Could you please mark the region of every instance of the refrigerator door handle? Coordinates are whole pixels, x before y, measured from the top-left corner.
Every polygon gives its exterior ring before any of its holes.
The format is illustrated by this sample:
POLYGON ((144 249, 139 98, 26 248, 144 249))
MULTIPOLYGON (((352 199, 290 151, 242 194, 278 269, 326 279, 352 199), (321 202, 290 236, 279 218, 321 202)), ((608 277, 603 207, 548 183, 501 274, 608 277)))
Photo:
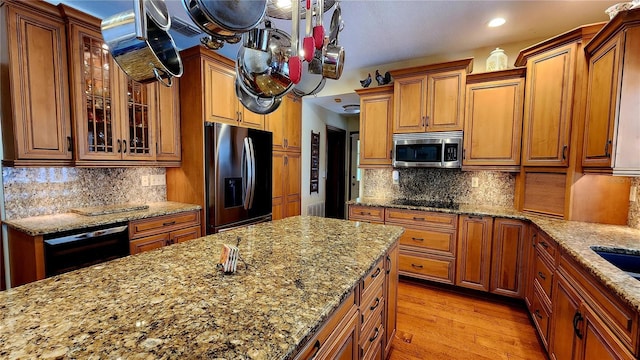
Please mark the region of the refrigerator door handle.
POLYGON ((242 193, 243 199, 242 198, 244 210, 249 209, 250 193, 250 183, 252 178, 251 169, 250 171, 251 165, 250 140, 248 137, 245 137, 243 143, 242 169, 243 195, 242 193))
POLYGON ((248 138, 249 142, 250 160, 251 158, 250 164, 250 168, 249 175, 250 173, 249 182, 249 186, 250 191, 249 196, 249 202, 248 209, 251 209, 253 207, 253 203, 255 192, 255 182, 256 172, 255 155, 253 143, 252 139, 248 138))

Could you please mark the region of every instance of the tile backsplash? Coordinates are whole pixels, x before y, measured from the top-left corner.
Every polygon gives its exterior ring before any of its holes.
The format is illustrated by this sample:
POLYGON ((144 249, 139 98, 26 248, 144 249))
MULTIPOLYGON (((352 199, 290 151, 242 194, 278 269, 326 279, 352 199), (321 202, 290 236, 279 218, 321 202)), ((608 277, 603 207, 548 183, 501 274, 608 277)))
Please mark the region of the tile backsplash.
POLYGON ((19 168, 5 167, 2 172, 4 186, 5 208, 6 219, 10 220, 32 216, 47 215, 67 212, 73 208, 118 204, 130 202, 135 203, 142 203, 162 201, 166 201, 166 185, 142 187, 141 177, 145 175, 160 175, 165 176, 165 168, 19 168))
POLYGON ((504 206, 513 207, 515 188, 515 176, 509 173, 482 171, 463 171, 455 169, 409 168, 407 169, 399 169, 399 184, 392 184, 392 169, 365 169, 363 176, 363 197, 368 198, 391 199, 413 199, 443 201, 451 200, 459 203, 477 205, 504 206), (478 187, 474 188, 470 185, 473 177, 478 177, 478 187))

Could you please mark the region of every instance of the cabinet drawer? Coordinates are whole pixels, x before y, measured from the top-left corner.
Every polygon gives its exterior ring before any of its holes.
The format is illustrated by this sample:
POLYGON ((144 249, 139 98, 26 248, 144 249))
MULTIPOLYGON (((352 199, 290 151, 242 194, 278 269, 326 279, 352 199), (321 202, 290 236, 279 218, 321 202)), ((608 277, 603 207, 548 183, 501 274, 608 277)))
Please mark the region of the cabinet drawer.
POLYGON ((543 342, 544 347, 548 349, 548 336, 549 332, 550 316, 550 312, 542 299, 546 295, 541 295, 537 287, 534 291, 534 296, 531 311, 532 318, 537 329, 543 342))
POLYGON ((403 253, 401 252, 399 256, 399 274, 434 281, 450 284, 454 284, 455 275, 454 271, 455 267, 455 258, 445 257, 434 255, 423 255, 412 253, 403 253))
POLYGON ((376 291, 379 284, 383 283, 385 273, 384 268, 384 257, 379 259, 370 272, 366 275, 362 281, 362 286, 361 299, 365 299, 371 296, 370 293, 376 291))
POLYGON ((373 320, 362 330, 361 335, 360 342, 360 346, 362 350, 362 354, 368 354, 371 349, 381 342, 384 334, 383 320, 381 308, 375 312, 373 320))
POLYGON ((455 229, 446 230, 446 229, 431 230, 431 229, 420 230, 409 228, 405 228, 405 231, 400 239, 400 244, 406 247, 411 247, 416 251, 421 251, 448 256, 455 256, 456 248, 456 233, 455 229))
POLYGON ((405 224, 417 226, 429 226, 455 229, 457 224, 457 215, 453 214, 437 213, 424 211, 397 209, 387 209, 385 213, 385 222, 397 224, 405 224))
POLYGON ((197 226, 191 227, 174 231, 170 233, 173 243, 179 243, 195 239, 201 237, 201 229, 199 225, 197 226))
POLYGON ((556 257, 557 247, 556 243, 547 236, 541 231, 537 231, 534 235, 534 246, 540 250, 553 262, 555 263, 556 257))
POLYGON ((129 227, 129 238, 134 239, 155 234, 171 231, 187 227, 200 225, 200 213, 197 209, 196 211, 192 211, 175 214, 160 216, 148 219, 135 220, 130 222, 129 227))
POLYGON ((384 302, 385 300, 383 294, 384 284, 385 283, 381 282, 372 290, 376 290, 370 292, 370 296, 363 298, 360 305, 361 317, 361 326, 364 328, 370 321, 375 313, 379 311, 379 309, 384 308, 384 302))
POLYGON ((358 221, 367 221, 380 223, 384 222, 384 207, 371 207, 367 206, 349 205, 349 220, 358 221))
POLYGON ((351 314, 357 312, 355 293, 352 291, 349 295, 343 302, 334 312, 316 334, 315 336, 308 341, 303 350, 298 353, 294 359, 299 360, 304 360, 314 358, 317 353, 327 342, 334 329, 351 314))
POLYGON ((130 254, 132 255, 151 250, 163 247, 169 245, 170 241, 170 233, 164 233, 141 238, 134 240, 130 241, 130 254))
POLYGON ((542 250, 536 249, 535 259, 534 278, 534 283, 537 282, 540 286, 547 298, 550 299, 551 297, 553 275, 553 270, 546 262, 540 253, 542 250))

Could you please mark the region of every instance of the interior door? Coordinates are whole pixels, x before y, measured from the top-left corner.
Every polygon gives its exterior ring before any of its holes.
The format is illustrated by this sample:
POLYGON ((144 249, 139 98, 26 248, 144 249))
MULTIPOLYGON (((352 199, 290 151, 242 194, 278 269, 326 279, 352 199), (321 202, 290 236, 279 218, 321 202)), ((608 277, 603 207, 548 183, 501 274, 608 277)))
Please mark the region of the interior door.
POLYGON ((358 169, 359 163, 359 133, 352 133, 350 136, 350 162, 349 179, 350 183, 349 188, 349 200, 354 200, 359 197, 360 179, 360 174, 358 169))

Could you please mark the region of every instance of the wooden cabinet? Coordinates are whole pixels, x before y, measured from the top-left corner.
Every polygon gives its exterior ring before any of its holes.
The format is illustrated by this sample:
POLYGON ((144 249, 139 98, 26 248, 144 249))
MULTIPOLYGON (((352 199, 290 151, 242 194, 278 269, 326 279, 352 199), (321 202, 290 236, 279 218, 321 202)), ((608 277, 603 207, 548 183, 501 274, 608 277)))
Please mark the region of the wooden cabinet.
POLYGON ((162 216, 146 219, 130 221, 129 226, 130 251, 131 255, 151 250, 165 246, 198 238, 201 236, 200 227, 200 211, 191 211, 187 212, 162 216))
POLYGON ((637 92, 637 85, 640 81, 640 61, 637 56, 640 49, 640 9, 622 13, 604 27, 585 48, 589 59, 587 106, 583 147, 582 164, 586 171, 612 173, 618 175, 640 175, 640 142, 640 125, 636 116, 640 111, 640 99, 637 92))
POLYGON ((361 221, 365 222, 383 224, 385 220, 385 209, 381 207, 362 206, 356 205, 349 205, 349 220, 356 221, 361 221))
POLYGON ((482 216, 462 215, 459 220, 458 251, 456 263, 456 285, 473 289, 485 291, 489 291, 491 264, 491 253, 493 222, 493 218, 488 216, 482 216))
POLYGON ((302 111, 302 103, 301 99, 292 94, 288 94, 287 96, 283 97, 281 105, 277 110, 270 114, 266 115, 265 120, 265 130, 273 132, 273 151, 282 151, 301 152, 301 133, 302 111))
POLYGON ((70 165, 72 158, 71 115, 69 100, 67 65, 66 33, 64 24, 56 8, 44 2, 26 2, 9 0, 3 2, 0 12, 0 40, 1 66, 0 75, 2 79, 0 90, 2 94, 0 106, 2 125, 3 161, 5 165, 16 166, 28 165, 35 166, 70 165))
POLYGON ((491 269, 490 292, 501 295, 518 298, 523 298, 525 286, 524 282, 527 265, 527 259, 525 251, 526 231, 527 224, 520 220, 496 218, 494 222, 493 236, 491 258, 491 269))
POLYGON ((273 220, 281 219, 292 216, 300 215, 301 197, 301 164, 300 153, 288 152, 273 152, 273 170, 272 174, 273 178, 272 201, 272 216, 273 220))
POLYGON ((383 319, 385 320, 384 326, 385 330, 384 345, 384 358, 386 359, 391 350, 392 343, 397 329, 397 315, 398 293, 399 269, 398 265, 399 255, 399 245, 394 245, 387 253, 385 264, 386 275, 385 282, 385 303, 383 319))
POLYGON ((360 97, 360 167, 390 167, 392 159, 392 129, 391 131, 394 104, 393 101, 393 85, 380 86, 380 87, 355 90, 360 97))
POLYGON ((0 231, 0 291, 6 289, 5 279, 4 254, 4 250, 3 246, 2 235, 0 231))
POLYGON ((395 209, 385 209, 385 224, 391 224, 405 227, 405 231, 400 238, 399 259, 399 274, 411 277, 450 284, 454 284, 455 278, 456 248, 456 240, 458 221, 458 215, 422 211, 395 209))
POLYGON ((157 96, 157 115, 158 123, 156 137, 156 160, 159 161, 175 162, 179 163, 181 159, 181 142, 180 119, 180 113, 179 80, 174 78, 172 87, 167 87, 158 83, 155 86, 155 92, 157 96))
POLYGON ((245 108, 239 101, 236 95, 235 88, 235 77, 236 79, 235 67, 232 61, 223 61, 219 58, 204 58, 202 59, 203 83, 202 95, 204 104, 206 121, 224 123, 237 126, 260 129, 264 129, 264 115, 253 113, 245 108))
POLYGON ((518 68, 509 70, 467 75, 465 120, 463 160, 463 167, 480 166, 484 169, 519 171, 521 143, 525 68, 518 68))
POLYGON ((450 131, 463 129, 464 110, 464 88, 466 74, 471 71, 472 59, 466 59, 452 62, 391 71, 391 74, 394 78, 394 99, 395 107, 393 119, 393 133, 407 133, 431 131, 450 131))

